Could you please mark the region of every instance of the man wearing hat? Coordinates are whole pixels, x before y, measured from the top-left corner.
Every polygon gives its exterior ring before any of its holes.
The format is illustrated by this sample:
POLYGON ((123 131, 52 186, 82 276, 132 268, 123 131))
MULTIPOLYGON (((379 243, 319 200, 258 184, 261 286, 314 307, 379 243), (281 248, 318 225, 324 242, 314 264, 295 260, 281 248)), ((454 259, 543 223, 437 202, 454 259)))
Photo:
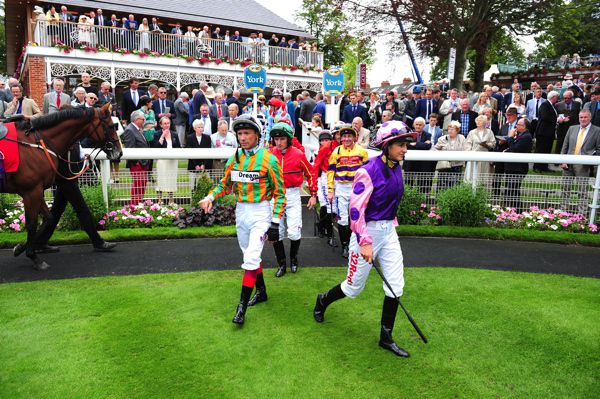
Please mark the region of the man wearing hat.
POLYGON ((251 115, 241 115, 233 123, 233 129, 241 146, 227 162, 223 179, 198 205, 207 213, 211 211, 214 200, 224 196, 233 190, 237 200, 236 213, 236 226, 238 242, 243 254, 243 263, 241 267, 245 270, 243 278, 240 301, 232 322, 239 325, 243 325, 248 304, 254 287, 260 292, 261 302, 267 299, 266 288, 262 270, 261 255, 266 235, 269 241, 274 242, 279 240, 279 225, 286 203, 282 169, 276 157, 265 149, 259 146, 262 128, 259 122, 251 115))
POLYGON ((316 322, 323 323, 325 310, 331 303, 345 297, 356 298, 363 290, 374 260, 378 261, 382 272, 392 288, 392 292, 384 285, 384 299, 382 313, 379 346, 401 357, 409 357, 408 353, 394 342, 392 335, 398 304, 393 294, 401 296, 404 288, 403 265, 403 256, 395 229, 396 224, 396 212, 404 191, 401 162, 407 151, 407 143, 415 140, 416 133, 408 133, 408 128, 403 122, 393 121, 383 124, 378 131, 373 145, 382 150, 382 154, 359 168, 353 181, 350 200, 350 212, 352 232, 350 254, 346 279, 326 293, 318 294, 313 313, 316 322))
MULTIPOLYGON (((282 165, 285 190, 286 204, 283 216, 279 225, 279 240, 273 244, 279 268, 276 273, 276 277, 282 277, 286 272, 286 257, 283 239, 287 237, 291 241, 290 256, 290 268, 292 273, 296 273, 298 266, 298 261, 297 257, 301 240, 302 218, 301 187, 305 178, 311 196, 307 205, 308 209, 312 209, 316 205, 317 195, 317 180, 312 167, 306 158, 304 152, 292 145, 293 133, 291 126, 283 122, 275 123, 271 131, 271 151, 282 165)), ((258 290, 256 297, 260 297, 258 290)))
POLYGON ((350 232, 348 209, 353 179, 357 171, 368 159, 368 155, 367 151, 356 143, 358 133, 351 126, 347 124, 340 127, 339 131, 342 145, 337 147, 332 153, 329 159, 329 163, 327 175, 328 187, 328 191, 327 200, 333 203, 334 211, 337 215, 338 223, 338 229, 342 246, 342 255, 347 258, 349 251, 350 232))

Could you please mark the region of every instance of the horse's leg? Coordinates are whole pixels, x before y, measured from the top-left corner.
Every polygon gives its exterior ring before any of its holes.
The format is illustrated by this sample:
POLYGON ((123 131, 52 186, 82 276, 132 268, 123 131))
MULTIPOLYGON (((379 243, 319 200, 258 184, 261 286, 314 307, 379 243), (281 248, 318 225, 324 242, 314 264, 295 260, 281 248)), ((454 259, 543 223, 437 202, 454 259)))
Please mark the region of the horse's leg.
MULTIPOLYGON (((40 205, 40 213, 43 219, 43 222, 41 226, 37 231, 36 236, 33 241, 35 247, 39 243, 39 239, 42 234, 49 226, 52 222, 52 216, 46 203, 43 199, 40 205)), ((26 249, 26 244, 17 244, 13 249, 13 255, 16 257, 20 256, 26 249)))
POLYGON ((49 268, 49 265, 38 257, 35 252, 35 243, 38 219, 43 198, 43 189, 41 185, 31 191, 26 195, 23 196, 23 200, 25 208, 26 229, 27 231, 26 256, 32 260, 34 264, 34 268, 38 270, 45 270, 49 268))

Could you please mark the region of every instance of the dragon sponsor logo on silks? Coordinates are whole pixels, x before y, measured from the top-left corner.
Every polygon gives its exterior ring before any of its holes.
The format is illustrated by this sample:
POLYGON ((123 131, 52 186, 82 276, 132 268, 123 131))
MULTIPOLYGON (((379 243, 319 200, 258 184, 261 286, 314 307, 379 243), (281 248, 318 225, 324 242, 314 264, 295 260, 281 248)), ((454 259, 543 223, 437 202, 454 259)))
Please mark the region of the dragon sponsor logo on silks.
POLYGON ((354 284, 353 283, 353 277, 357 270, 359 258, 359 254, 356 252, 352 251, 350 257, 350 263, 348 271, 347 279, 347 283, 350 285, 354 284))
POLYGON ((249 171, 233 170, 231 173, 231 180, 235 182, 250 183, 257 183, 260 179, 266 177, 260 175, 260 172, 256 171, 249 171))

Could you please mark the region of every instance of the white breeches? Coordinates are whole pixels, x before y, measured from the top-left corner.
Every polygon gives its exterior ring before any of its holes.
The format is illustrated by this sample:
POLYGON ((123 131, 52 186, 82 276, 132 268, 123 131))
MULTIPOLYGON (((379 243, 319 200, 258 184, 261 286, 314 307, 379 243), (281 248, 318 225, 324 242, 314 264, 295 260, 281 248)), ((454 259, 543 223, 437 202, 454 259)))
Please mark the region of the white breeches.
POLYGON ((333 209, 332 203, 329 202, 327 198, 327 173, 323 171, 321 175, 318 179, 318 200, 321 207, 327 207, 327 213, 332 213, 332 207, 333 209))
POLYGON ((266 233, 270 226, 272 218, 272 213, 270 201, 263 201, 259 203, 246 203, 238 202, 236 208, 236 225, 238 241, 240 247, 243 253, 243 263, 241 267, 246 270, 256 270, 260 267, 262 250, 266 239, 266 233))
POLYGON ((302 221, 302 205, 300 195, 300 187, 291 187, 286 189, 286 204, 283 217, 281 219, 279 228, 280 240, 287 238, 294 241, 301 239, 302 221))
POLYGON ((347 226, 349 225, 349 205, 350 197, 352 190, 352 183, 339 183, 335 182, 334 201, 334 207, 333 211, 337 214, 338 225, 347 226))
MULTIPOLYGON (((404 284, 403 267, 403 257, 398 237, 394 225, 393 221, 372 221, 367 223, 367 229, 373 240, 373 259, 378 262, 380 269, 397 296, 402 296, 404 284)), ((350 251, 347 276, 345 281, 341 283, 341 288, 345 295, 351 298, 357 297, 363 290, 370 271, 372 266, 364 260, 360 254, 360 247, 358 244, 355 233, 352 233, 349 248, 350 251)), ((389 297, 395 297, 383 282, 382 282, 385 295, 389 297)))

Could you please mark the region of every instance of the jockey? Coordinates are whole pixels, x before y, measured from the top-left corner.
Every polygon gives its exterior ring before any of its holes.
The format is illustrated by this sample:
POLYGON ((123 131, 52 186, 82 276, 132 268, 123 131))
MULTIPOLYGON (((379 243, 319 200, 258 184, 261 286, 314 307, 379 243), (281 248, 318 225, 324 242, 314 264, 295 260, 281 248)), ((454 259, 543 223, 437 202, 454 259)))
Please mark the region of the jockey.
POLYGON ((335 148, 330 156, 327 175, 328 187, 327 201, 333 202, 334 207, 333 211, 337 214, 338 224, 338 229, 342 246, 342 253, 344 257, 348 258, 348 248, 351 232, 349 226, 348 211, 351 189, 354 176, 359 168, 368 160, 368 154, 366 150, 356 144, 357 136, 357 132, 353 129, 351 125, 347 124, 340 127, 339 131, 342 145, 335 148))
POLYGON ((245 271, 242 283, 241 298, 232 322, 243 326, 245 315, 254 286, 257 292, 256 299, 262 302, 268 299, 262 270, 261 257, 266 232, 269 241, 279 241, 279 224, 285 208, 285 190, 281 166, 274 155, 259 145, 262 129, 258 121, 252 115, 240 115, 232 124, 232 128, 236 133, 240 146, 227 162, 223 179, 198 205, 206 212, 210 212, 214 200, 225 195, 233 189, 237 199, 236 214, 236 225, 238 242, 243 254, 243 262, 241 266, 245 271))
POLYGON ((283 170, 286 200, 286 205, 280 225, 279 235, 280 239, 273 244, 279 267, 275 277, 282 277, 286 271, 286 258, 284 245, 282 239, 287 236, 291 240, 290 259, 290 266, 292 273, 296 273, 298 266, 297 256, 301 240, 302 218, 301 187, 305 178, 311 195, 307 205, 310 210, 315 206, 317 193, 317 182, 311 166, 302 151, 292 145, 293 132, 291 127, 285 123, 279 122, 274 125, 271 131, 272 152, 277 158, 282 166, 283 170))
POLYGON ((274 97, 269 100, 268 105, 269 107, 267 119, 267 125, 265 139, 266 142, 270 142, 270 132, 275 123, 279 120, 284 119, 290 119, 287 111, 287 107, 285 103, 281 100, 274 97))
POLYGON ((331 202, 327 200, 327 173, 329 165, 329 159, 333 150, 340 144, 334 140, 332 134, 327 130, 322 130, 319 136, 319 141, 320 147, 313 165, 313 171, 314 175, 318 176, 318 198, 320 206, 320 213, 318 230, 320 236, 326 235, 328 238, 328 244, 333 246, 332 206, 331 202))
POLYGON ((393 292, 383 285, 385 295, 383 304, 379 346, 401 357, 409 357, 408 353, 394 342, 392 335, 398 304, 394 294, 401 296, 404 288, 403 258, 397 233, 395 229, 397 209, 404 191, 401 162, 407 151, 407 143, 415 141, 416 133, 408 133, 408 128, 403 122, 391 121, 384 123, 378 131, 373 145, 382 150, 382 154, 370 160, 357 171, 353 181, 350 202, 351 225, 353 233, 351 239, 351 251, 346 279, 326 293, 318 295, 313 314, 316 322, 323 322, 325 310, 332 302, 346 297, 355 298, 362 292, 374 260, 378 260, 382 272, 392 288, 393 292))

